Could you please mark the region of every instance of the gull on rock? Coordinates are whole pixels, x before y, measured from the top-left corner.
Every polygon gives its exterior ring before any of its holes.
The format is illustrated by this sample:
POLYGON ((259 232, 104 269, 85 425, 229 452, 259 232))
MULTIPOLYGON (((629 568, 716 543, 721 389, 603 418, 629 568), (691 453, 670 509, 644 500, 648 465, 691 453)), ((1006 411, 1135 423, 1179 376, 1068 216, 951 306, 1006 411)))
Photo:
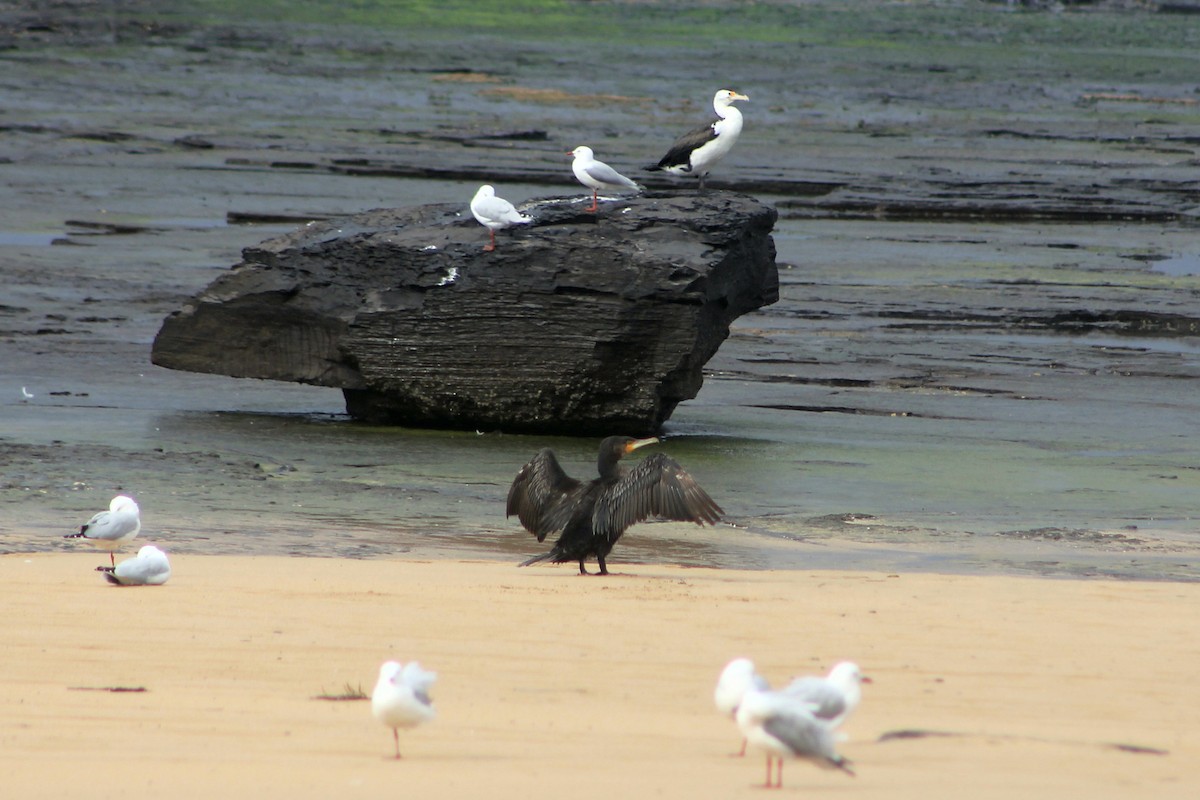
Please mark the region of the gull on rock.
POLYGON ((140 530, 141 525, 139 507, 133 499, 125 495, 119 495, 112 499, 108 510, 96 514, 75 533, 63 536, 70 539, 81 538, 101 549, 109 551, 111 565, 115 567, 115 558, 114 553, 122 544, 135 538, 140 530))
MULTIPOLYGON (((720 674, 714 693, 714 703, 721 714, 736 720, 737 712, 743 697, 750 690, 766 691, 770 688, 767 680, 757 672, 754 663, 746 658, 736 658, 729 662, 720 674)), ((738 756, 744 756, 747 743, 744 737, 738 756)))
POLYGON ((771 692, 752 689, 743 696, 736 715, 737 722, 749 744, 766 753, 767 769, 765 788, 781 788, 783 760, 789 758, 806 760, 824 768, 837 769, 854 776, 849 761, 836 753, 833 727, 826 722, 815 717, 810 704, 784 692, 771 692), (776 778, 772 781, 772 761, 779 763, 776 778))
POLYGON ((495 232, 519 224, 529 224, 533 218, 522 214, 508 201, 496 195, 493 186, 484 184, 480 187, 470 203, 470 210, 478 222, 489 229, 489 243, 482 249, 489 252, 495 250, 495 232))
POLYGON ((593 190, 593 204, 585 211, 594 212, 598 211, 598 194, 599 190, 612 191, 631 190, 637 192, 643 189, 636 182, 621 174, 604 162, 595 159, 593 150, 586 146, 578 146, 567 154, 573 156, 572 171, 579 182, 593 190))
POLYGON ((436 679, 436 673, 423 670, 415 660, 404 665, 395 661, 386 661, 380 668, 378 680, 372 694, 372 714, 384 725, 392 729, 395 745, 395 759, 401 759, 398 740, 398 729, 415 727, 434 718, 434 711, 429 691, 436 679))
POLYGON ((713 100, 713 108, 719 119, 681 135, 657 164, 646 166, 647 171, 661 171, 680 176, 695 175, 699 180, 699 188, 703 191, 707 174, 732 148, 740 135, 743 124, 743 118, 740 111, 731 104, 737 101, 749 101, 748 97, 735 91, 723 89, 716 93, 713 100))
POLYGON ((857 664, 844 660, 833 667, 827 677, 808 676, 795 679, 783 689, 783 693, 808 703, 815 717, 825 721, 833 728, 840 726, 858 705, 861 699, 861 683, 871 683, 871 679, 863 675, 857 664))
POLYGON ((112 584, 129 586, 144 585, 163 585, 171 576, 171 569, 166 553, 152 545, 145 545, 140 549, 135 557, 123 560, 122 564, 112 567, 97 567, 96 570, 104 573, 105 578, 112 584))

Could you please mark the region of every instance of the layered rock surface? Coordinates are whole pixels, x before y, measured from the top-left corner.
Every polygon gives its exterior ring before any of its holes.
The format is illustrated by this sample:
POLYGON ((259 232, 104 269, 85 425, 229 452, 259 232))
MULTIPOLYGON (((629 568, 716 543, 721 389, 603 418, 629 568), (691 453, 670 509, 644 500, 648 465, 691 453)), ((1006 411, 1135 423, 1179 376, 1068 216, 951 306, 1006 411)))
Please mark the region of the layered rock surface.
POLYGON ((153 345, 153 363, 175 369, 341 387, 350 415, 371 422, 419 426, 589 435, 656 432, 680 402, 698 394, 704 364, 715 354, 736 317, 779 299, 772 229, 777 213, 750 197, 734 193, 689 191, 602 202, 599 213, 587 213, 580 195, 536 201, 520 206, 535 222, 498 233, 495 252, 483 252, 486 234, 463 205, 447 204, 375 211, 316 223, 244 250, 243 261, 166 319, 153 345))

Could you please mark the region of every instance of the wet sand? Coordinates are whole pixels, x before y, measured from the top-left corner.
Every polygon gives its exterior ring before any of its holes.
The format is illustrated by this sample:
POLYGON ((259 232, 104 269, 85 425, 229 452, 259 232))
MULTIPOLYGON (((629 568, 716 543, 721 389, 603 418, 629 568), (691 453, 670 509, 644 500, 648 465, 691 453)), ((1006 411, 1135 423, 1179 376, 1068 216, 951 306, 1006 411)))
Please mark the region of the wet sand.
POLYGON ((282 797, 415 795, 449 797, 761 796, 762 757, 734 758, 740 737, 710 703, 715 676, 728 658, 747 655, 777 684, 795 674, 821 672, 841 658, 856 659, 872 679, 841 751, 855 762, 857 778, 793 762, 784 769, 784 797, 1189 798, 1200 781, 1199 688, 1194 680, 1200 585, 846 572, 753 572, 665 567, 623 568, 609 579, 577 578, 569 566, 521 569, 488 562, 174 556, 174 578, 164 587, 112 588, 93 572, 102 554, 10 554, 0 558, 0 637, 7 645, 0 677, 0 766, 12 797, 282 797), (440 674, 433 693, 438 719, 401 737, 403 760, 391 760, 391 734, 372 719, 367 702, 315 699, 351 687, 370 691, 381 661, 417 659, 440 674), (880 739, 896 731, 926 731, 931 737, 880 739))

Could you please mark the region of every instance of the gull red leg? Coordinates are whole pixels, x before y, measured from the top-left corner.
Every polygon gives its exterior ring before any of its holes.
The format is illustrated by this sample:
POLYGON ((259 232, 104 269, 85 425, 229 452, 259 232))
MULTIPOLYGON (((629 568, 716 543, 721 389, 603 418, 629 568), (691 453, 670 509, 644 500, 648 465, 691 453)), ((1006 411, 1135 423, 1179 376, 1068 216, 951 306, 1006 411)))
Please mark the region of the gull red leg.
POLYGON ((593 192, 593 202, 590 208, 586 209, 586 211, 591 212, 596 212, 598 209, 598 190, 594 189, 593 192))
POLYGON ((495 231, 490 228, 488 229, 489 235, 489 243, 482 249, 486 252, 492 252, 495 248, 495 231))

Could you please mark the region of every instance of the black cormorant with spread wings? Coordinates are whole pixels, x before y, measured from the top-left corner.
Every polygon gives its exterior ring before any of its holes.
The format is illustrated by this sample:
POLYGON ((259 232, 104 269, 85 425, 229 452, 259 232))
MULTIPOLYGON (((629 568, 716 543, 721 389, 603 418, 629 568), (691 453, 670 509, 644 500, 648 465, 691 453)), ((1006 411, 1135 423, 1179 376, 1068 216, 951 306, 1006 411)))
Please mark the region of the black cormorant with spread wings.
POLYGON ((615 435, 602 440, 597 461, 599 477, 587 483, 567 476, 550 448, 542 449, 517 475, 508 493, 506 516, 517 515, 523 526, 543 542, 549 533, 562 531, 552 550, 522 563, 520 567, 547 560, 556 563, 579 562, 580 574, 589 574, 585 568, 586 558, 595 556, 601 574, 607 574, 606 558, 627 527, 652 517, 714 525, 724 512, 675 460, 658 452, 626 471, 617 464, 622 457, 638 448, 660 441, 656 438, 640 439, 615 435))

